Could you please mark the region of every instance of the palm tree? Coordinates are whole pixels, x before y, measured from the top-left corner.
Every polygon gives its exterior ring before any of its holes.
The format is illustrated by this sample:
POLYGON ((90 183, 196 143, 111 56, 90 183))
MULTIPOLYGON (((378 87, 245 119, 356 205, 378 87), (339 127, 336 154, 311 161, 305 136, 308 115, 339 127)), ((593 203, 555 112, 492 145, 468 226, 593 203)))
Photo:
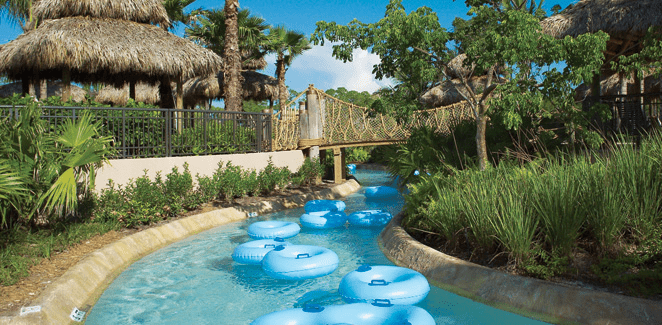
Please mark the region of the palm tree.
POLYGON ((239 0, 226 0, 224 9, 226 18, 225 23, 226 28, 225 32, 224 57, 225 61, 224 74, 224 82, 225 106, 227 111, 241 111, 243 102, 242 93, 241 56, 239 46, 238 23, 238 14, 239 0))
MULTIPOLYGON (((239 46, 242 58, 242 69, 247 70, 257 70, 253 62, 262 60, 266 53, 262 48, 267 40, 265 33, 269 26, 265 22, 263 18, 252 16, 248 9, 238 10, 237 20, 238 24, 239 46)), ((196 18, 194 23, 186 29, 186 33, 189 38, 200 45, 209 49, 222 56, 224 51, 226 27, 225 21, 226 19, 224 10, 202 10, 196 18)))
POLYGON ((304 34, 298 33, 294 31, 288 30, 281 26, 270 28, 269 34, 270 42, 268 47, 271 52, 277 54, 276 69, 276 76, 278 80, 279 90, 279 100, 281 110, 284 110, 287 102, 287 89, 285 85, 285 73, 288 66, 290 66, 294 58, 300 55, 307 50, 311 49, 310 43, 304 34))
POLYGON ((0 13, 6 13, 12 22, 20 24, 24 31, 32 29, 33 18, 32 15, 32 6, 33 0, 2 0, 0 3, 0 13))
POLYGON ((163 0, 162 3, 166 10, 168 16, 171 22, 171 26, 167 26, 171 29, 175 27, 173 26, 178 23, 189 24, 191 20, 202 12, 202 9, 193 10, 189 13, 185 13, 184 9, 191 4, 197 0, 163 0))

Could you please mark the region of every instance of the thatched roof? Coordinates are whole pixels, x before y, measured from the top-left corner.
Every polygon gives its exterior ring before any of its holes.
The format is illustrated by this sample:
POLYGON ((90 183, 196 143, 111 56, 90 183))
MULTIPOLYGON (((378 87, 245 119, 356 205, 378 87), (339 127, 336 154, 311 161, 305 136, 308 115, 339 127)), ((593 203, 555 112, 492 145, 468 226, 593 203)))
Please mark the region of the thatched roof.
MULTIPOLYGON (((620 86, 620 82, 618 74, 615 74, 603 79, 600 84, 600 91, 602 96, 610 96, 619 95, 620 86)), ((662 77, 649 76, 644 79, 644 93, 658 93, 662 92, 662 77)), ((587 84, 582 84, 575 89, 575 101, 582 101, 591 96, 592 94, 591 86, 587 84)), ((639 85, 635 83, 634 78, 629 78, 627 81, 628 85, 627 92, 629 94, 635 94, 639 92, 639 85)))
POLYGON ((574 37, 587 33, 602 31, 622 39, 629 36, 642 37, 650 26, 662 25, 662 1, 656 0, 582 0, 558 14, 550 17, 540 22, 544 33, 560 38, 570 35, 574 37))
POLYGON ((263 58, 255 59, 243 59, 242 57, 242 69, 255 71, 256 70, 262 70, 266 68, 268 64, 266 60, 262 57, 263 58))
POLYGON ((37 74, 39 78, 61 79, 63 70, 70 69, 72 81, 83 82, 102 81, 119 86, 129 81, 153 81, 180 78, 186 80, 198 76, 212 74, 222 69, 222 59, 210 50, 204 49, 187 40, 171 34, 156 26, 117 19, 80 17, 74 17, 45 21, 36 29, 26 32, 13 41, 5 45, 0 52, 0 73, 6 72, 8 77, 15 80, 37 74))
POLYGON ((448 67, 446 70, 446 74, 452 79, 460 79, 462 76, 469 77, 473 71, 463 66, 463 64, 467 57, 465 53, 462 53, 454 58, 448 63, 448 67))
POLYGON ((613 60, 617 61, 620 55, 628 56, 639 52, 641 48, 640 40, 651 26, 662 26, 662 0, 582 0, 573 6, 570 6, 561 12, 546 19, 541 22, 543 32, 558 38, 569 36, 575 37, 582 34, 602 31, 610 35, 605 53, 605 64, 601 69, 601 74, 607 76, 613 74, 608 62, 613 60))
MULTIPOLYGON (((0 86, 0 97, 12 97, 15 93, 22 94, 22 82, 16 82, 14 83, 7 84, 0 86)), ((49 81, 47 85, 47 97, 56 96, 62 96, 62 82, 60 81, 53 82, 49 81)), ((71 88, 71 92, 72 100, 76 102, 82 102, 86 100, 85 96, 87 93, 85 90, 79 87, 72 85, 71 88)), ((40 83, 36 83, 35 88, 36 93, 39 94, 40 92, 40 83)))
MULTIPOLYGON (((100 90, 94 100, 100 103, 109 104, 115 106, 124 106, 127 104, 129 97, 129 86, 127 83, 124 87, 118 88, 108 85, 100 90)), ((155 85, 140 82, 135 85, 136 101, 154 105, 160 105, 160 97, 158 83, 155 85)))
MULTIPOLYGON (((243 87, 243 98, 259 101, 268 100, 278 100, 278 82, 275 78, 253 71, 242 71, 242 75, 244 79, 243 87)), ((205 78, 201 77, 195 78, 188 81, 184 84, 184 92, 186 98, 193 97, 199 100, 214 99, 219 99, 224 97, 223 90, 223 84, 224 76, 222 71, 216 75, 212 75, 205 78)))
MULTIPOLYGON (((430 108, 434 108, 451 105, 466 100, 462 95, 463 92, 468 98, 468 94, 464 92, 464 87, 459 79, 454 79, 452 80, 443 82, 443 83, 429 90, 419 97, 419 102, 425 106, 430 108)), ((474 77, 469 80, 469 85, 474 91, 484 89, 487 76, 480 76, 478 77, 474 77)), ((493 82, 497 82, 497 80, 493 78, 493 82)))
POLYGON ((34 17, 40 22, 50 19, 55 19, 78 16, 85 16, 97 18, 111 18, 144 23, 158 24, 162 26, 170 26, 170 21, 161 0, 40 0, 35 3, 33 10, 34 17))

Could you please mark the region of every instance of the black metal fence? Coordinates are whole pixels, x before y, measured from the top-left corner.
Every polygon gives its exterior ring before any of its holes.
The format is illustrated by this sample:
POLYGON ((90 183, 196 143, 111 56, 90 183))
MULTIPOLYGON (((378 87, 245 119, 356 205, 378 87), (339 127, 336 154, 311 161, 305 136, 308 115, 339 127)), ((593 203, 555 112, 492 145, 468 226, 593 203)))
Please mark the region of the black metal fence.
MULTIPOLYGON (((607 105, 612 114, 612 118, 607 121, 596 121, 597 127, 607 133, 613 133, 628 134, 637 136, 649 131, 654 127, 662 127, 662 94, 657 93, 655 94, 627 95, 609 96, 601 96, 599 102, 607 105)), ((591 98, 587 98, 584 102, 584 108, 592 106, 596 101, 591 98)))
MULTIPOLYGON (((272 135, 271 114, 202 110, 185 110, 141 108, 73 107, 57 107, 47 106, 43 108, 42 117, 47 120, 52 130, 56 130, 65 120, 75 118, 88 110, 102 125, 100 134, 113 137, 113 144, 117 151, 117 158, 164 157, 259 152, 271 151, 272 135)), ((0 116, 18 117, 23 106, 0 106, 0 116)))

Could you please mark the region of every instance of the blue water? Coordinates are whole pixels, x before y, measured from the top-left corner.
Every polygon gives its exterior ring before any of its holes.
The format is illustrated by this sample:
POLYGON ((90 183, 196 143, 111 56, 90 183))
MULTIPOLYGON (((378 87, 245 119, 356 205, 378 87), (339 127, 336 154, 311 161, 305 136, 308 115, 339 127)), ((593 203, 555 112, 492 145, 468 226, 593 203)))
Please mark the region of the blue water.
MULTIPOLYGON (((381 229, 356 228, 351 226, 330 230, 311 230, 302 228, 301 234, 286 240, 294 244, 306 244, 326 247, 337 253, 341 263, 334 273, 320 278, 298 281, 276 280, 267 276, 260 266, 243 265, 232 261, 231 254, 237 245, 251 240, 246 233, 248 226, 254 222, 264 220, 283 220, 297 222, 304 208, 298 208, 262 216, 212 229, 168 246, 145 257, 128 267, 105 291, 87 317, 86 324, 247 324, 260 316, 275 311, 303 306, 308 303, 326 305, 343 303, 337 292, 339 283, 343 276, 364 264, 379 265, 394 265, 378 250, 377 239, 381 229)), ((417 305, 427 310, 434 317, 437 324, 545 324, 540 322, 484 305, 437 288, 433 286, 428 297, 417 305)), ((355 174, 363 186, 390 185, 391 181, 385 172, 359 170, 355 174)), ((347 213, 377 206, 365 200, 361 190, 345 198, 347 213)), ((395 216, 401 209, 404 201, 400 198, 380 204, 379 208, 387 209, 395 216)))

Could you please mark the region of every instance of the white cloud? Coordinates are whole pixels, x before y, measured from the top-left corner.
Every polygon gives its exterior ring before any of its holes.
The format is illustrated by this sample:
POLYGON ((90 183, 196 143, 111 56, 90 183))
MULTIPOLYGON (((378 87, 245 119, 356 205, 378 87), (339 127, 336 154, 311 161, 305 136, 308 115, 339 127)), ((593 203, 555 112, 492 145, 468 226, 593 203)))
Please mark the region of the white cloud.
MULTIPOLYGON (((383 87, 394 85, 393 81, 388 79, 380 80, 375 79, 372 73, 373 65, 380 63, 378 56, 367 51, 358 49, 354 51, 353 61, 344 63, 340 60, 336 60, 332 55, 332 43, 324 46, 315 46, 300 56, 296 58, 288 70, 286 76, 287 84, 297 90, 302 90, 309 84, 314 83, 316 87, 324 90, 332 88, 344 87, 349 90, 373 92, 383 87)), ((266 59, 270 66, 263 72, 274 76, 275 68, 275 56, 270 54, 266 59)))

